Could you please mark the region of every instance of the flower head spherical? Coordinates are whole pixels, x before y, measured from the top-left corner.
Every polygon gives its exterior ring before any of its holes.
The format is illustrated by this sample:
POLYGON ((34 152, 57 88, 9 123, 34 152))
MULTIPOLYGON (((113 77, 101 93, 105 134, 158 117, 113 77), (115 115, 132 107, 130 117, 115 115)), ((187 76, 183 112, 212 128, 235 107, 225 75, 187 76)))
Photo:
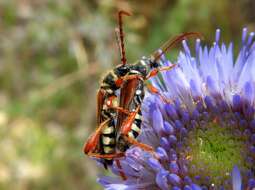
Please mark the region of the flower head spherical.
MULTIPOLYGON (((162 94, 172 102, 166 104, 158 95, 147 93, 142 105, 143 121, 141 135, 137 138, 140 142, 150 145, 155 149, 157 157, 135 146, 128 149, 124 158, 120 160, 122 170, 128 178, 124 182, 121 178, 105 177, 99 178, 99 182, 107 189, 140 189, 205 190, 213 189, 238 190, 255 188, 255 69, 255 44, 253 40, 254 33, 246 34, 248 29, 244 28, 242 38, 242 45, 238 57, 234 59, 232 42, 229 46, 219 43, 220 30, 216 30, 216 39, 211 48, 201 46, 198 38, 193 55, 185 40, 183 43, 184 51, 180 52, 177 62, 178 66, 170 71, 162 72, 160 77, 153 78, 149 81, 159 89, 162 94)), ((119 175, 119 168, 114 164, 112 168, 113 173, 119 175)), ((173 63, 163 57, 163 64, 168 66, 173 63)))

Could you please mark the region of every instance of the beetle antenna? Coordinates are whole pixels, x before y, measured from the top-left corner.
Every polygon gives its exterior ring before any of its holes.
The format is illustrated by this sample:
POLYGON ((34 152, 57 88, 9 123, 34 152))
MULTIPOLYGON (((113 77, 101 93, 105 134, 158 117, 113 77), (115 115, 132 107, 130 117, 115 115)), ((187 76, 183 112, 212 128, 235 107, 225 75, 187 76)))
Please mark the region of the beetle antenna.
POLYGON ((175 38, 172 38, 166 42, 166 43, 162 45, 160 49, 163 51, 158 54, 158 53, 157 51, 154 57, 154 60, 156 60, 160 58, 164 53, 174 46, 179 43, 183 40, 187 38, 192 37, 203 38, 203 35, 201 33, 195 32, 185 32, 187 33, 183 33, 174 37, 175 38))
POLYGON ((127 61, 126 58, 125 52, 124 41, 124 35, 123 28, 122 15, 130 16, 131 14, 123 10, 120 10, 118 13, 118 17, 119 31, 120 43, 121 57, 121 61, 123 65, 125 65, 127 61))

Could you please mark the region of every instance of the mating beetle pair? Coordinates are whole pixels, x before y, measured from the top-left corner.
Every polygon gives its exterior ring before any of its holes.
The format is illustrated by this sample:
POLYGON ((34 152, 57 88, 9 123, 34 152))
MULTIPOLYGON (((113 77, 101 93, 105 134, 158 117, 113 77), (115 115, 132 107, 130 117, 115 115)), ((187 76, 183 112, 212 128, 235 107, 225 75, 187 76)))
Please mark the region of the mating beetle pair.
POLYGON ((119 28, 116 32, 121 54, 121 61, 122 63, 106 74, 101 83, 97 96, 97 124, 98 126, 94 133, 90 136, 84 146, 84 153, 91 157, 100 158, 105 167, 112 164, 114 159, 119 168, 122 178, 126 179, 125 174, 121 172, 121 166, 118 158, 125 156, 125 151, 132 145, 138 146, 144 150, 154 154, 153 148, 148 145, 141 143, 136 140, 136 137, 140 134, 142 121, 142 114, 140 109, 145 93, 145 85, 151 93, 158 94, 166 104, 169 100, 159 93, 158 89, 144 82, 152 77, 156 76, 158 72, 165 71, 172 69, 175 65, 167 66, 162 66, 161 61, 161 57, 167 50, 188 37, 200 37, 200 34, 195 32, 189 32, 179 35, 168 41, 160 48, 163 51, 153 53, 149 58, 145 57, 133 64, 127 64, 124 45, 124 35, 122 27, 122 16, 125 15, 129 16, 130 14, 125 11, 118 11, 119 28))

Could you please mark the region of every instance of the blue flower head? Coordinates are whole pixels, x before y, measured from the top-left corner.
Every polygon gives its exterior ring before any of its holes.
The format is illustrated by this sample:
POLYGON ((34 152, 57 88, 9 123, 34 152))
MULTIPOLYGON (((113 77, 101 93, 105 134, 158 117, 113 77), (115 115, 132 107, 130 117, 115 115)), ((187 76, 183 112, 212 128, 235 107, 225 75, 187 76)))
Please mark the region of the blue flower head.
MULTIPOLYGON (((153 147, 159 159, 156 159, 153 155, 134 146, 127 150, 126 155, 120 162, 127 179, 123 180, 119 177, 100 177, 98 181, 107 189, 127 189, 198 190, 220 189, 231 190, 251 189, 255 188, 255 73, 255 45, 253 41, 254 33, 247 34, 247 29, 245 28, 242 35, 242 44, 238 57, 234 60, 232 43, 228 46, 219 43, 220 30, 216 30, 216 38, 211 48, 200 46, 200 39, 197 39, 193 56, 185 40, 183 43, 184 51, 180 53, 177 61, 178 66, 170 71, 161 73, 161 78, 155 77, 149 81, 157 87, 164 96, 173 101, 167 104, 162 101, 160 97, 154 94, 147 93, 142 106, 143 119, 142 132, 138 140, 153 147)), ((119 168, 114 164, 111 171, 119 176, 119 168)), ((169 60, 163 58, 164 65, 168 66, 172 64, 169 60)))

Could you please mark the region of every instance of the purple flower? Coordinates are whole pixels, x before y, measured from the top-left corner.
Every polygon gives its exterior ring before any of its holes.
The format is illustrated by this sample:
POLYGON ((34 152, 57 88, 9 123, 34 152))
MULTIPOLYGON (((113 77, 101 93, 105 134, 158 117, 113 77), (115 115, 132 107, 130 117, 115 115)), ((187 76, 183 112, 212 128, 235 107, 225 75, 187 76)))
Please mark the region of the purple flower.
MULTIPOLYGON (((158 88, 163 95, 173 102, 168 104, 164 103, 158 95, 147 93, 142 105, 143 121, 142 132, 138 140, 153 147, 159 159, 155 158, 152 154, 134 146, 127 150, 125 158, 120 160, 122 170, 128 179, 124 181, 119 176, 119 168, 113 163, 112 172, 119 177, 101 177, 97 180, 107 189, 111 190, 128 189, 199 190, 219 189, 232 190, 250 189, 255 188, 255 84, 255 44, 253 40, 254 33, 247 34, 247 29, 245 28, 242 35, 242 45, 238 57, 234 60, 232 43, 228 46, 219 43, 220 30, 216 30, 216 39, 211 48, 201 46, 198 38, 194 49, 195 55, 192 55, 187 43, 183 41, 184 52, 180 52, 177 62, 179 66, 170 71, 161 73, 161 79, 156 77, 150 80, 153 85, 158 88)), ((172 65, 167 59, 163 58, 164 65, 172 65)))

